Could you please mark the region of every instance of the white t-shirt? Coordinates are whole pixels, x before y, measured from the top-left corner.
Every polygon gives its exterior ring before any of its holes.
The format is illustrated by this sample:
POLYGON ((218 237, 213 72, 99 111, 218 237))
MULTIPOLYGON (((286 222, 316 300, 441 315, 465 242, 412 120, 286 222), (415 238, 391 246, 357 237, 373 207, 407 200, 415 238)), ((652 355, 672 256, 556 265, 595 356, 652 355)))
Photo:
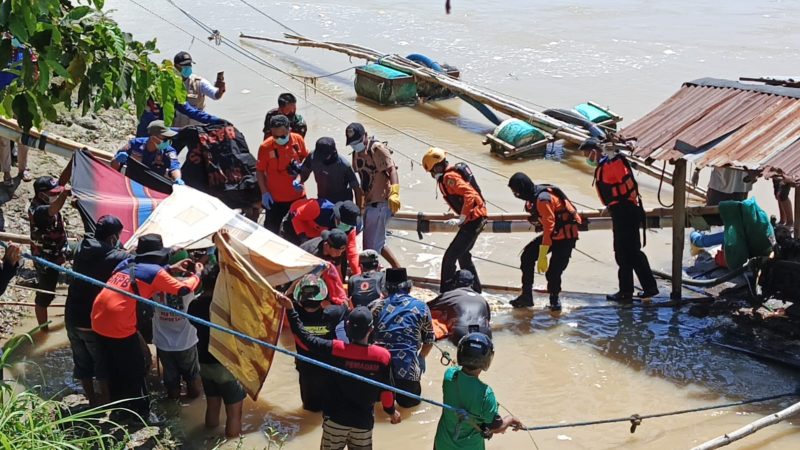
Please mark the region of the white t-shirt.
MULTIPOLYGON (((164 310, 157 308, 154 314, 153 321, 153 343, 157 349, 165 351, 183 351, 188 349, 197 344, 198 340, 196 329, 187 319, 164 310)), ((195 299, 195 294, 191 293, 181 297, 182 309, 185 313, 189 304, 195 299)), ((163 295, 155 301, 175 307, 175 297, 163 295), (166 297, 172 297, 167 300, 166 297)))
POLYGON ((743 180, 747 177, 748 173, 744 171, 727 168, 717 168, 715 167, 711 173, 708 188, 727 194, 738 193, 744 193, 749 192, 752 188, 752 183, 748 183, 743 180))

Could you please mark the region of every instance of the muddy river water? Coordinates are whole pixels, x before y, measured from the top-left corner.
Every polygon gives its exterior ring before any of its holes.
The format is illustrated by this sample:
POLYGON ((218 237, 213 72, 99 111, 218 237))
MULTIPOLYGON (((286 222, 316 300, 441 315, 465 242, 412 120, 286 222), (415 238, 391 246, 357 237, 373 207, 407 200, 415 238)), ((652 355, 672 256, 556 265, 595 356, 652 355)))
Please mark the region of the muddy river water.
MULTIPOLYGON (((731 0, 654 2, 642 0, 453 1, 453 15, 445 16, 442 0, 316 0, 309 2, 250 2, 297 31, 311 37, 362 44, 389 53, 422 53, 460 68, 464 79, 521 98, 535 105, 566 108, 590 99, 609 106, 629 122, 657 106, 685 81, 708 76, 734 79, 739 76, 790 75, 800 53, 800 2, 731 0)), ((501 404, 531 426, 682 409, 735 399, 775 394, 795 389, 799 374, 711 345, 711 340, 748 336, 726 319, 698 319, 671 308, 620 309, 606 303, 599 295, 614 291, 616 279, 609 233, 584 233, 565 276, 565 290, 599 294, 593 296, 565 295, 565 311, 559 319, 542 312, 499 310, 494 318, 496 353, 492 368, 482 377, 493 387, 501 404)), ((491 157, 480 140, 493 127, 468 105, 456 99, 414 107, 381 108, 355 97, 352 70, 317 80, 316 87, 358 111, 341 106, 282 74, 219 46, 231 60, 206 45, 208 36, 165 1, 142 1, 149 8, 195 35, 195 39, 125 0, 109 0, 114 17, 139 40, 156 37, 166 59, 181 49, 190 51, 197 62, 195 72, 213 80, 216 71, 224 71, 229 91, 221 102, 209 102, 208 111, 233 121, 246 135, 253 152, 259 144, 264 113, 287 88, 300 97, 299 109, 309 124, 309 146, 320 136, 332 135, 342 148, 345 123, 363 121, 369 132, 391 143, 401 175, 403 210, 440 212, 446 209, 430 178, 417 163, 431 142, 475 163, 473 168, 493 211, 520 211, 522 205, 506 189, 507 176, 523 170, 535 180, 557 184, 586 209, 600 206, 591 187, 591 171, 578 156, 565 161, 502 161, 491 157), (365 114, 376 116, 418 140, 375 122, 365 114)), ((778 401, 763 405, 649 420, 632 435, 625 424, 537 432, 533 435, 541 449, 685 449, 789 404, 778 401)), ((318 448, 321 418, 302 412, 294 367, 290 359, 278 354, 258 402, 246 401, 246 448, 265 448, 262 428, 276 425, 292 434, 284 449, 318 448)), ((239 32, 280 38, 283 29, 237 0, 175 0, 180 5, 236 42, 239 32)), ((426 405, 404 412, 404 423, 394 426, 377 410, 376 449, 431 448, 439 409, 426 405)), ((313 76, 335 72, 359 63, 337 53, 240 42, 244 47, 285 71, 313 76)), ((483 281, 494 284, 519 285, 517 265, 519 251, 532 235, 482 235, 473 253, 494 262, 477 262, 483 281)), ((449 234, 429 235, 420 243, 414 234, 399 234, 388 241, 412 274, 437 277, 441 251, 424 244, 447 246, 449 234)), ((42 338, 42 347, 34 356, 50 379, 52 392, 71 380, 64 368, 72 365, 62 330, 42 338)), ((166 408, 181 417, 188 448, 209 448, 220 433, 202 429, 203 400, 166 408)), ((755 434, 736 449, 800 449, 800 430, 788 423, 755 434)), ((650 232, 646 251, 654 267, 668 268, 670 231, 650 232)), ((440 401, 443 366, 431 360, 423 380, 423 395, 440 401)), ((535 448, 527 434, 510 432, 489 441, 488 448, 535 448)), ((657 207, 657 181, 641 176, 646 206, 657 207)), ((756 196, 771 214, 776 210, 768 182, 756 185, 756 196)), ((671 190, 663 188, 662 199, 671 203, 671 190)))

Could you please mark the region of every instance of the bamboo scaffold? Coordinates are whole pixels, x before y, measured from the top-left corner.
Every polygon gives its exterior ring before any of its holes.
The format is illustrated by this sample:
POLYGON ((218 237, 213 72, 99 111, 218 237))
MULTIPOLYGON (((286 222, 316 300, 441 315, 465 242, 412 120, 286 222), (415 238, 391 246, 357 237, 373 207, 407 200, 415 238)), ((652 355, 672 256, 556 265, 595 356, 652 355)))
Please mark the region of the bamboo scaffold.
POLYGON ((800 403, 796 403, 791 406, 778 412, 762 418, 732 432, 713 439, 693 448, 692 450, 711 450, 726 446, 734 442, 742 439, 762 429, 780 422, 800 413, 800 403))
MULTIPOLYGON (((579 145, 591 137, 588 131, 578 126, 551 117, 521 103, 452 77, 445 73, 434 70, 397 54, 386 54, 370 48, 354 44, 326 41, 320 41, 294 34, 284 34, 286 39, 277 39, 240 33, 240 38, 275 43, 292 46, 323 49, 338 52, 353 57, 380 64, 410 75, 416 79, 440 85, 455 93, 472 99, 511 117, 525 121, 548 133, 555 139, 562 139, 574 145, 579 145)), ((673 184, 670 171, 654 169, 643 160, 628 154, 629 159, 636 164, 639 171, 673 184)), ((706 197, 706 190, 687 183, 686 191, 702 199, 706 197)))

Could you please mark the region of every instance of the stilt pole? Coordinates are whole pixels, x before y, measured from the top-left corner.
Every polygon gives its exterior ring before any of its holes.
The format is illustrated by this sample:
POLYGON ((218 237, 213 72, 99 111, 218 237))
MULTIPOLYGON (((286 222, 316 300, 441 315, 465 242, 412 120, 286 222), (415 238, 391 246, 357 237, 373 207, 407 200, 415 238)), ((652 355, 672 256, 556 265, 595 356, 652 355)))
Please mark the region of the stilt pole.
POLYGON ((686 213, 686 176, 687 164, 684 159, 679 159, 674 163, 673 180, 674 199, 673 208, 673 231, 672 254, 672 289, 671 298, 676 301, 682 298, 682 277, 683 273, 682 269, 685 235, 686 213))
POLYGON ((794 190, 794 234, 795 238, 800 237, 800 187, 795 187, 794 190))

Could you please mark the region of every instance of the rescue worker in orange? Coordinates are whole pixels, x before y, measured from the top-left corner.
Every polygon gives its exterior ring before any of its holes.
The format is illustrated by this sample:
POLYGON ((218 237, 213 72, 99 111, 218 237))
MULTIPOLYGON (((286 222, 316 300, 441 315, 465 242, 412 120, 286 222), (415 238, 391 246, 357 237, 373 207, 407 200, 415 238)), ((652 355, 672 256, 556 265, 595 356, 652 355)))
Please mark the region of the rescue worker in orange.
POLYGON ((560 188, 545 184, 535 185, 527 175, 518 172, 511 177, 508 184, 515 197, 526 201, 525 210, 530 216, 528 220, 542 229, 542 234, 530 242, 524 249, 520 258, 522 275, 522 292, 517 298, 511 301, 512 307, 533 307, 533 283, 535 270, 546 275, 549 298, 549 309, 555 313, 561 310, 559 295, 561 291, 562 274, 567 267, 578 238, 578 227, 582 221, 576 209, 560 188), (548 253, 552 254, 548 263, 548 253))
POLYGON ((641 299, 650 298, 658 294, 658 287, 647 258, 641 249, 640 228, 644 223, 645 217, 640 194, 631 166, 625 156, 616 151, 611 143, 601 143, 590 139, 581 146, 583 150, 600 151, 602 155, 595 170, 594 181, 599 198, 612 217, 613 244, 618 270, 619 291, 607 296, 607 300, 628 303, 632 302, 634 289, 633 277, 634 271, 643 289, 636 296, 641 299))
POLYGON ((270 120, 271 134, 259 147, 256 169, 257 179, 262 196, 262 204, 266 211, 264 223, 264 227, 278 235, 282 220, 289 211, 290 207, 293 202, 306 196, 304 187, 299 178, 301 164, 308 155, 303 137, 296 133, 290 132, 290 123, 288 117, 281 115, 275 115, 270 120))
POLYGON ((458 232, 446 250, 442 261, 440 281, 440 294, 454 289, 457 262, 460 269, 467 270, 474 275, 473 290, 478 293, 482 292, 481 284, 472 258, 471 251, 486 222, 487 212, 484 199, 472 173, 468 166, 462 162, 450 167, 446 158, 447 154, 443 149, 431 147, 424 156, 422 163, 424 168, 437 182, 439 188, 447 204, 460 217, 447 220, 447 224, 454 228, 458 228, 458 232))

